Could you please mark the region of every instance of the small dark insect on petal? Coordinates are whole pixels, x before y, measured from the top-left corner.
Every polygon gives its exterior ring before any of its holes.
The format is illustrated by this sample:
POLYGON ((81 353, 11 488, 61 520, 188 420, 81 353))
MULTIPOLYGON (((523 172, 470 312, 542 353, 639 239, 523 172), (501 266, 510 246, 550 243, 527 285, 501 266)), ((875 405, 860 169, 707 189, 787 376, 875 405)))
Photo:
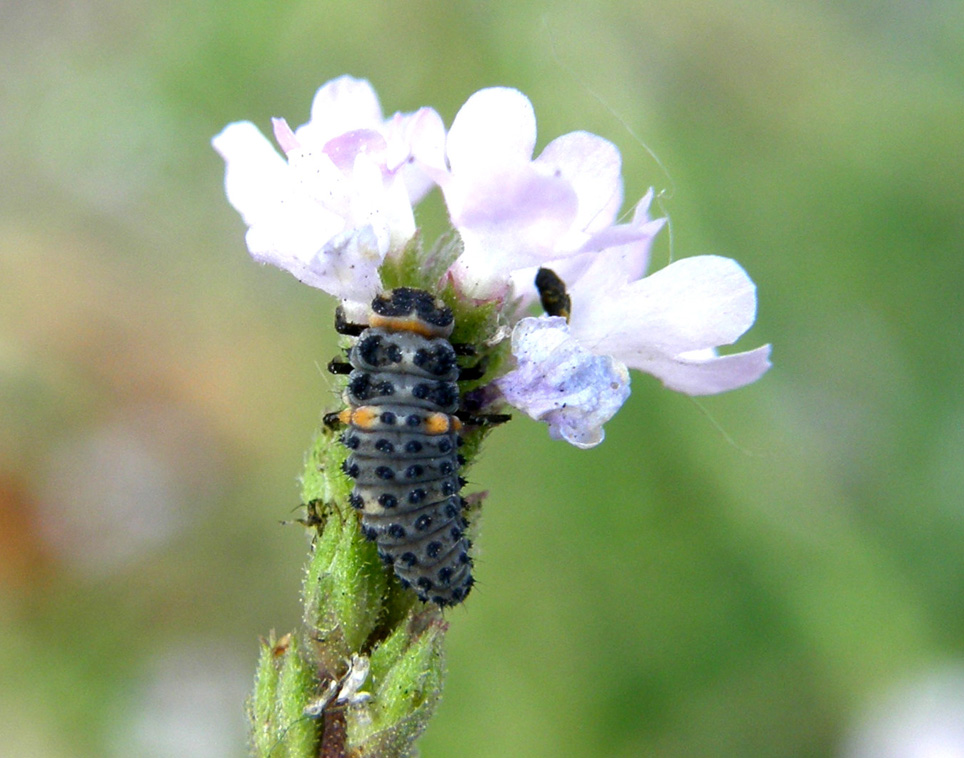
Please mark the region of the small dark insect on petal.
POLYGON ((555 272, 547 268, 540 268, 535 278, 535 285, 539 293, 542 306, 547 315, 564 317, 568 323, 571 312, 571 300, 566 290, 565 284, 555 272))

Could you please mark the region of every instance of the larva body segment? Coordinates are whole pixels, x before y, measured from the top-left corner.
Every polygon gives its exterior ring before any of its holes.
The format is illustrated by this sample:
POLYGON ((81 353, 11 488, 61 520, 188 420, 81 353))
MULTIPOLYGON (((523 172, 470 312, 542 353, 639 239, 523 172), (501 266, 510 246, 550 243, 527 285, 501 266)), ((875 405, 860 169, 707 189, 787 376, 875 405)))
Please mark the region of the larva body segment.
POLYGON ((364 536, 376 542, 381 559, 394 570, 404 587, 412 587, 420 599, 448 607, 464 600, 473 583, 461 492, 459 445, 461 424, 454 414, 459 405, 457 354, 448 340, 453 328, 452 310, 423 290, 399 288, 383 293, 374 299, 368 327, 361 331, 347 355, 351 368, 345 395, 348 406, 337 418, 347 426, 340 439, 350 452, 343 469, 355 481, 350 503, 360 511, 364 536))

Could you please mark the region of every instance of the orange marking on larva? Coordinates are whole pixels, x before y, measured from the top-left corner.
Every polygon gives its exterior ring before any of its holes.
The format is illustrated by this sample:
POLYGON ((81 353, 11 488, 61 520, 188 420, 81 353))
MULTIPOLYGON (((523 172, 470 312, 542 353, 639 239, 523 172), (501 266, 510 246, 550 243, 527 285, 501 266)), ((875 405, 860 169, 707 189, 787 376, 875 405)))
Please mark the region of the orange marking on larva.
POLYGON ((376 314, 372 314, 369 319, 369 327, 385 328, 390 331, 397 331, 412 332, 424 337, 430 338, 439 336, 440 332, 438 328, 428 324, 420 319, 408 317, 387 317, 376 314))
POLYGON ((338 421, 344 425, 348 425, 351 421, 352 415, 352 408, 346 408, 338 413, 337 417, 338 421))
POLYGON ((452 417, 443 413, 432 413, 426 416, 424 428, 425 433, 433 435, 443 434, 449 432, 452 428, 452 417))
POLYGON ((373 406, 359 406, 353 410, 349 409, 351 423, 360 429, 365 430, 371 429, 375 424, 379 416, 379 411, 377 407, 373 406))

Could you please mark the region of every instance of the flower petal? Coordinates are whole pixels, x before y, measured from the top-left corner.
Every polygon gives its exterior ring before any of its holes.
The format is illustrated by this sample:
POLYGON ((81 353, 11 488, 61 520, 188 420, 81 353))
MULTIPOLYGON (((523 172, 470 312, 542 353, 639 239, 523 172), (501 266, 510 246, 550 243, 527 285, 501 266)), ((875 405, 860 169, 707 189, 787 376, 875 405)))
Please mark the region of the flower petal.
POLYGON ((251 255, 258 261, 272 264, 289 271, 305 282, 308 278, 304 273, 307 265, 327 241, 344 229, 344 219, 319 207, 302 191, 298 175, 290 168, 253 124, 245 121, 229 125, 211 141, 226 162, 225 187, 230 202, 241 214, 249 229, 246 240, 251 255))
POLYGON ((296 135, 301 142, 318 148, 332 138, 344 133, 360 129, 376 129, 381 127, 383 116, 376 93, 368 81, 345 75, 327 82, 318 89, 312 102, 310 121, 296 130, 296 135))
POLYGON ((313 285, 342 299, 368 303, 382 287, 378 270, 383 257, 378 241, 371 227, 363 227, 338 236, 329 241, 312 262, 310 270, 317 283, 313 285))
POLYGON ((360 153, 356 158, 350 177, 348 200, 350 209, 347 217, 350 226, 359 227, 372 226, 380 242, 379 249, 384 253, 392 249, 401 249, 414 234, 416 229, 413 212, 406 188, 402 180, 384 176, 383 165, 360 153))
POLYGON ((387 144, 385 137, 375 130, 367 129, 360 129, 343 133, 327 141, 324 146, 324 153, 340 171, 347 174, 354 168, 356 156, 367 155, 377 156, 384 163, 387 144))
POLYGON ((565 319, 555 317, 523 318, 512 332, 512 351, 518 366, 495 382, 506 400, 535 419, 548 422, 552 438, 563 439, 580 448, 588 448, 599 444, 604 438, 603 426, 618 410, 629 396, 629 375, 625 366, 608 356, 594 355, 577 343, 570 335, 565 319))
MULTIPOLYGON (((651 220, 647 212, 652 194, 652 190, 637 203, 633 219, 630 223, 610 227, 592 236, 579 253, 563 260, 553 261, 547 264, 566 284, 575 307, 582 311, 587 304, 611 297, 612 293, 643 276, 648 265, 652 241, 664 225, 665 219, 651 220)), ((531 288, 533 273, 526 283, 531 288)))
MULTIPOLYGON (((330 238, 311 255, 297 259, 270 247, 256 254, 252 248, 252 255, 256 260, 283 268, 307 285, 318 288, 343 300, 368 303, 381 288, 381 284, 378 271, 383 255, 379 249, 379 242, 371 226, 338 234, 330 238)), ((251 237, 257 228, 253 227, 248 233, 249 247, 252 247, 251 237)))
POLYGON ((334 237, 344 231, 344 221, 340 216, 328 212, 314 203, 309 202, 301 195, 290 196, 287 202, 279 206, 276 213, 261 218, 249 228, 246 237, 247 246, 253 258, 259 262, 272 264, 288 271, 301 280, 316 287, 303 273, 305 269, 323 247, 334 237))
POLYGON ((284 118, 271 118, 275 139, 281 149, 286 154, 301 147, 293 131, 284 118))
POLYGON ((445 155, 445 127, 440 115, 432 108, 422 108, 410 115, 396 114, 388 125, 387 136, 390 151, 388 169, 401 170, 411 204, 417 203, 433 188, 437 174, 446 172, 445 155))
POLYGON ((531 103, 522 93, 514 89, 498 87, 480 90, 469 98, 456 115, 448 136, 446 150, 453 174, 486 174, 500 166, 529 163, 536 141, 536 121, 531 103))
POLYGON ((579 211, 573 223, 574 229, 580 232, 589 232, 602 229, 613 223, 622 203, 621 157, 617 148, 609 141, 584 131, 578 131, 561 136, 549 143, 534 163, 540 170, 568 181, 577 195, 579 211))
MULTIPOLYGON (((666 219, 650 220, 648 214, 649 201, 652 195, 651 191, 638 203, 632 223, 610 227, 594 235, 577 253, 566 258, 540 261, 539 265, 551 269, 563 280, 576 308, 582 309, 582 304, 596 299, 609 297, 612 292, 643 275, 648 264, 652 240, 663 226, 666 219), (600 247, 591 247, 597 243, 600 247)), ((514 292, 518 298, 520 307, 527 307, 537 299, 534 281, 538 266, 513 271, 511 277, 514 292)))
POLYGON ((484 298, 503 291, 507 285, 510 272, 520 267, 537 266, 558 255, 551 242, 567 231, 577 210, 577 198, 568 184, 554 177, 545 177, 527 168, 509 175, 493 175, 486 183, 473 186, 457 217, 453 215, 453 224, 459 229, 465 249, 453 268, 453 275, 462 287, 476 297, 484 298))
POLYGON ((674 357, 661 356, 647 360, 640 359, 629 365, 657 377, 670 389, 692 395, 708 395, 736 389, 756 381, 770 368, 770 344, 751 351, 723 356, 703 355, 698 352, 681 354, 674 357))
POLYGON ((573 309, 572 322, 573 335, 595 352, 611 354, 632 367, 661 356, 675 356, 681 353, 733 343, 753 324, 756 310, 755 286, 741 267, 733 260, 717 256, 698 256, 679 260, 649 276, 607 293, 599 293, 592 299, 582 298, 573 309))
POLYGON ((294 132, 283 119, 273 119, 274 132, 288 159, 284 161, 252 124, 245 122, 230 125, 212 141, 227 163, 225 183, 230 202, 240 211, 249 227, 246 240, 253 258, 285 269, 302 281, 345 299, 362 293, 367 299, 377 288, 377 268, 389 250, 401 250, 416 232, 409 193, 399 171, 409 166, 410 148, 405 142, 405 116, 399 116, 384 124, 377 98, 368 82, 343 76, 320 87, 312 107, 312 121, 294 132))
POLYGON ((249 121, 231 123, 212 139, 212 145, 226 162, 225 189, 229 202, 242 216, 246 224, 253 225, 259 218, 275 213, 282 199, 292 191, 293 181, 288 172, 287 165, 268 139, 249 121))

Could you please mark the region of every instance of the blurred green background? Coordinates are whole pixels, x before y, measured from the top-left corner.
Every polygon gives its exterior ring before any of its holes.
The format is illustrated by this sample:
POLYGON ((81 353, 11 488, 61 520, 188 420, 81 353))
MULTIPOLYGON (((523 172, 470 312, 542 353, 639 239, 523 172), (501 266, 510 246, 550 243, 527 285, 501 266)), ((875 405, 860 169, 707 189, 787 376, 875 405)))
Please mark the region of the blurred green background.
MULTIPOLYGON (((0 754, 14 756, 244 756, 242 705, 253 673, 259 634, 296 628, 306 539, 300 527, 278 525, 297 513, 296 474, 321 413, 338 405, 323 366, 336 351, 328 297, 248 258, 240 219, 222 195, 223 164, 208 142, 230 120, 251 119, 267 132, 271 115, 302 124, 317 86, 344 72, 371 79, 387 113, 431 104, 450 122, 471 92, 496 83, 518 87, 533 100, 543 145, 566 130, 587 129, 613 140, 622 150, 628 203, 653 186, 667 191, 673 232, 656 245, 655 262, 710 252, 736 257, 759 285, 759 321, 740 346, 774 343, 774 368, 758 385, 696 403, 641 375, 602 447, 584 453, 549 439, 545 428, 524 418, 494 432, 468 490, 489 489, 477 559, 478 591, 450 613, 446 698, 421 743, 422 756, 851 756, 868 707, 901 683, 964 660, 964 415, 961 338, 964 273, 964 5, 954 0, 492 2, 55 2, 3 5, 0 100, 0 682, 0 754)), ((430 239, 443 229, 441 202, 433 196, 418 216, 430 239)))

